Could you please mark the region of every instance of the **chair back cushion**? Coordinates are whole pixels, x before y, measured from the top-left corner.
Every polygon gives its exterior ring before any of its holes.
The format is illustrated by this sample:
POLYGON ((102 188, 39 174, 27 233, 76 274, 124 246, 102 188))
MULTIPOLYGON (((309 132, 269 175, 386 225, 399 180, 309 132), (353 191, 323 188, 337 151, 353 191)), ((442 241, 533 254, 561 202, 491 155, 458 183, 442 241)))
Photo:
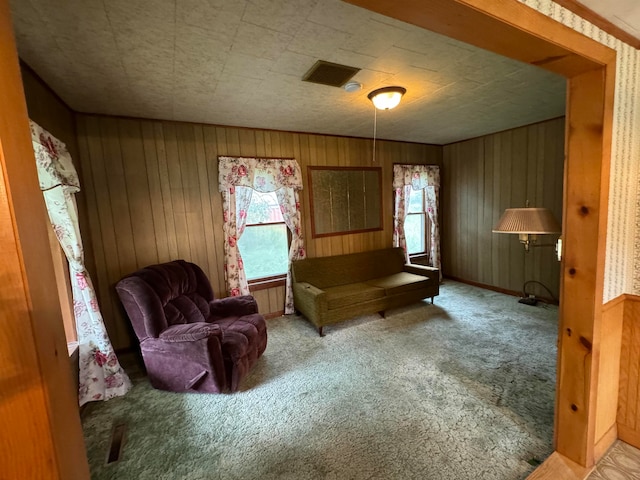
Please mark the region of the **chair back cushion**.
POLYGON ((172 325, 199 322, 204 322, 209 316, 209 302, 215 299, 209 281, 204 273, 197 265, 181 260, 145 267, 124 278, 117 283, 116 289, 129 317, 137 337, 141 341, 149 337, 157 338, 161 332, 172 325))

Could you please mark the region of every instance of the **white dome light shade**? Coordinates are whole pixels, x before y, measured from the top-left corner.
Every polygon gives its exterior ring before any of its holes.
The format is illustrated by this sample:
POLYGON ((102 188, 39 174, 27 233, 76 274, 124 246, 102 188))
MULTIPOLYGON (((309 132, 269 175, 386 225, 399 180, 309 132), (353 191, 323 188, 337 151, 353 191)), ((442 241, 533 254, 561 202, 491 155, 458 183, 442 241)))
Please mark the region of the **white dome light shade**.
POLYGON ((376 108, 382 110, 386 110, 394 108, 399 104, 402 97, 406 92, 406 88, 395 86, 390 87, 386 87, 375 90, 369 93, 368 97, 373 103, 376 108))

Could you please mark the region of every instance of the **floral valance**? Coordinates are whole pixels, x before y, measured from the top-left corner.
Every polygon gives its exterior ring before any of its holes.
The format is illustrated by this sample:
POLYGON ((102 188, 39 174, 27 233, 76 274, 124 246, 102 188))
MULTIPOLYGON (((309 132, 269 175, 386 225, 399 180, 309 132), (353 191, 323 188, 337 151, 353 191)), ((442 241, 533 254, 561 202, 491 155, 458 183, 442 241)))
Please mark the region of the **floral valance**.
POLYGON ((394 190, 410 184, 413 190, 420 190, 427 186, 440 187, 440 177, 439 166, 433 165, 401 165, 395 164, 393 171, 393 186, 394 190))
POLYGON ((48 190, 57 186, 64 186, 71 187, 71 192, 76 192, 80 190, 80 186, 78 176, 69 153, 65 144, 57 139, 44 129, 34 122, 30 120, 31 135, 36 161, 38 175, 41 190, 48 190))
POLYGON ((221 192, 226 191, 233 187, 239 186, 248 187, 263 193, 272 192, 284 187, 288 187, 298 190, 303 188, 302 174, 299 166, 295 159, 235 157, 219 156, 219 188, 221 192))

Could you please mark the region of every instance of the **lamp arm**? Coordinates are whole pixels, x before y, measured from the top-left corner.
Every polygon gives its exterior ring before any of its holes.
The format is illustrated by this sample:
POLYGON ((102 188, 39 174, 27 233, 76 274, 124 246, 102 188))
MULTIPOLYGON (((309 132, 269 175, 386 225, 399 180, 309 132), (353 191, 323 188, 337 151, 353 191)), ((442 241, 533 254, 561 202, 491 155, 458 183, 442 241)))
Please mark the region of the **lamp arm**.
POLYGON ((562 248, 562 241, 560 237, 556 243, 552 243, 542 244, 535 242, 525 241, 521 242, 524 244, 525 252, 529 253, 531 247, 555 247, 556 251, 557 258, 558 262, 562 260, 563 251, 562 248))

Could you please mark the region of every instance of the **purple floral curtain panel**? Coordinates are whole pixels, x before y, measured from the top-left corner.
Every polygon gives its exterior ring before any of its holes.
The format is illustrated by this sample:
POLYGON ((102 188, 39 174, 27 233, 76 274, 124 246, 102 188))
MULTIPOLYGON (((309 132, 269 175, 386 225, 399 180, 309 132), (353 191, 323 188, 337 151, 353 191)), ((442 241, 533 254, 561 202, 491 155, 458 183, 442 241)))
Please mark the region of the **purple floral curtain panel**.
POLYGON ((84 263, 84 253, 80 234, 75 195, 80 189, 78 177, 66 146, 35 123, 31 122, 32 139, 40 185, 53 229, 68 260, 71 280, 74 312, 79 350, 79 400, 80 406, 89 401, 105 400, 123 395, 131 388, 131 382, 118 361, 107 334, 92 283, 84 263))
POLYGON ((440 240, 438 213, 440 178, 439 166, 431 165, 401 165, 395 164, 393 171, 393 185, 396 195, 395 201, 393 246, 400 246, 406 251, 406 239, 404 235, 404 224, 409 198, 410 190, 417 190, 426 189, 426 205, 431 224, 430 238, 431 247, 429 258, 431 266, 441 269, 440 240))
POLYGON ((225 258, 225 278, 229 295, 233 296, 248 294, 249 290, 237 242, 244 229, 246 214, 252 194, 243 192, 255 190, 262 193, 275 192, 286 224, 292 234, 292 238, 289 254, 289 267, 287 275, 285 295, 285 313, 289 314, 294 312, 291 276, 291 261, 305 258, 298 190, 303 188, 301 171, 295 159, 279 159, 219 156, 219 189, 223 197, 223 222, 225 258))

